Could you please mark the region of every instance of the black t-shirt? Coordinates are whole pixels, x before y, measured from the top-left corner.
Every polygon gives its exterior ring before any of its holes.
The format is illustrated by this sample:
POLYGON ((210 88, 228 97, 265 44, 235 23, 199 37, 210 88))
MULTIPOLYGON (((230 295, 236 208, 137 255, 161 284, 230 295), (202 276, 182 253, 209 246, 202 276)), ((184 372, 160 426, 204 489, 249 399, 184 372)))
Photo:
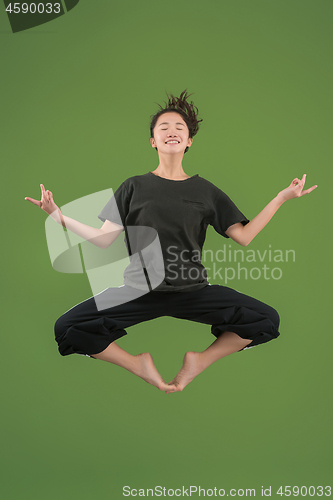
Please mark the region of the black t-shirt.
POLYGON ((244 225, 250 222, 226 194, 213 184, 197 174, 185 180, 177 181, 163 178, 150 172, 126 179, 117 190, 98 216, 104 223, 106 219, 124 226, 125 232, 125 242, 131 262, 124 272, 124 284, 143 289, 178 292, 194 290, 208 285, 206 270, 201 263, 202 248, 205 240, 208 225, 212 225, 217 232, 228 239, 225 232, 230 225, 240 222, 244 225))

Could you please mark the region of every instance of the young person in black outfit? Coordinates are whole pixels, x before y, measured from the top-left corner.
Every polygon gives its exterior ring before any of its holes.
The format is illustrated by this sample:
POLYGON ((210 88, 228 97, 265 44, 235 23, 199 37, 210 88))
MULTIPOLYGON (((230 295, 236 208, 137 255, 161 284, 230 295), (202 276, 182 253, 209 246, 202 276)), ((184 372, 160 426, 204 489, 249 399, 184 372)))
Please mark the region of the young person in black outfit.
POLYGON ((200 373, 217 360, 235 352, 278 338, 279 316, 276 310, 262 302, 222 285, 210 285, 201 258, 202 250, 208 225, 212 225, 217 232, 227 238, 231 238, 242 246, 247 246, 269 221, 284 201, 311 193, 317 186, 303 190, 306 176, 295 178, 287 188, 282 191, 250 222, 224 192, 197 174, 191 177, 184 172, 182 165, 183 156, 192 145, 193 139, 199 128, 198 111, 185 91, 178 97, 168 96, 168 103, 151 119, 151 146, 158 151, 159 164, 155 171, 132 177, 124 181, 98 216, 104 223, 99 230, 64 216, 53 200, 52 192, 41 186, 42 201, 26 198, 52 216, 58 223, 101 248, 107 248, 123 232, 131 262, 124 272, 124 286, 109 288, 71 308, 58 319, 55 325, 55 334, 61 356, 76 353, 107 361, 123 367, 166 393, 181 391, 200 373), (125 328, 160 316, 171 316, 210 325, 216 339, 204 352, 186 352, 181 370, 169 384, 162 379, 149 352, 133 356, 122 349, 115 341, 126 334, 125 328))

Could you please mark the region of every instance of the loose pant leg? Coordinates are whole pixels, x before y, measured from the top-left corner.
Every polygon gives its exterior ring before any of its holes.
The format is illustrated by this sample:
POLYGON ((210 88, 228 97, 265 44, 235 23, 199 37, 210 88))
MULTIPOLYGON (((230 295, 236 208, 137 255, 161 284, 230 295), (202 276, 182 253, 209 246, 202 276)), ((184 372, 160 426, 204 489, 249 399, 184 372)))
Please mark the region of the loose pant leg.
POLYGON ((88 299, 71 308, 56 321, 54 329, 59 352, 64 356, 75 353, 89 356, 101 352, 112 342, 126 335, 125 328, 166 314, 165 307, 168 301, 163 301, 158 293, 151 292, 139 297, 137 291, 131 287, 124 286, 117 288, 109 288, 99 294, 99 307, 102 302, 104 308, 98 311, 94 297, 88 299))
POLYGON ((250 347, 263 343, 278 337, 279 317, 277 311, 263 302, 221 285, 207 285, 205 288, 191 292, 150 292, 142 296, 135 298, 135 289, 128 287, 110 288, 102 292, 102 299, 105 303, 105 307, 101 310, 97 309, 94 296, 71 308, 55 322, 55 335, 60 354, 64 356, 75 353, 87 355, 92 355, 101 352, 112 342, 126 335, 125 328, 157 317, 166 316, 189 320, 211 325, 211 333, 216 337, 220 336, 224 331, 231 331, 243 338, 252 340, 250 347))
POLYGON ((279 315, 275 309, 268 305, 258 300, 225 286, 217 285, 209 285, 199 290, 185 294, 179 293, 180 297, 172 303, 173 317, 189 320, 211 325, 211 332, 215 337, 219 337, 224 331, 230 331, 235 333, 242 338, 253 340, 247 347, 250 347, 264 343, 276 338, 280 335, 278 329, 280 320, 279 315))

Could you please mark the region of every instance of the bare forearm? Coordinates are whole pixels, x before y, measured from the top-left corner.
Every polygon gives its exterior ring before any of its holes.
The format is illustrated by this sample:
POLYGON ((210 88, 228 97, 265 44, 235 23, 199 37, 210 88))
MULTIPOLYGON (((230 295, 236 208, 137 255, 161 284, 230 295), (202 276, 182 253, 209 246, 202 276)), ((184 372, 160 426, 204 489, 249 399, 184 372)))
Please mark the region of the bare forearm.
MULTIPOLYGON (((73 232, 88 241, 101 248, 106 248, 110 242, 110 234, 103 231, 99 228, 95 228, 84 224, 62 214, 59 208, 51 214, 51 217, 57 222, 67 229, 73 232)), ((119 232, 116 234, 114 240, 119 233, 119 232)))
POLYGON ((284 201, 279 194, 268 203, 264 209, 247 224, 243 227, 243 245, 248 245, 253 239, 267 224, 273 216, 283 203, 284 201))
POLYGON ((240 222, 232 225, 225 231, 226 235, 238 243, 246 247, 253 239, 268 223, 281 205, 286 201, 293 198, 298 198, 311 192, 317 188, 317 184, 306 190, 303 190, 306 178, 306 174, 305 173, 301 179, 295 178, 288 187, 279 192, 277 196, 255 217, 250 222, 244 226, 240 222))

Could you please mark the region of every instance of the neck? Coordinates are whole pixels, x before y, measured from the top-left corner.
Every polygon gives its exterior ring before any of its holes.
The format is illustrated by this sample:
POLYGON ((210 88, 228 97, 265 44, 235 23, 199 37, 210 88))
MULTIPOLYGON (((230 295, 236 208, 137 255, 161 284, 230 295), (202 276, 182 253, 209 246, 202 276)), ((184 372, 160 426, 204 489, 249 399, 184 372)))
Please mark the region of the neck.
POLYGON ((178 178, 189 177, 184 171, 182 165, 182 161, 184 153, 178 153, 180 154, 166 155, 163 154, 159 155, 159 164, 157 168, 153 173, 162 177, 174 178, 178 178))

